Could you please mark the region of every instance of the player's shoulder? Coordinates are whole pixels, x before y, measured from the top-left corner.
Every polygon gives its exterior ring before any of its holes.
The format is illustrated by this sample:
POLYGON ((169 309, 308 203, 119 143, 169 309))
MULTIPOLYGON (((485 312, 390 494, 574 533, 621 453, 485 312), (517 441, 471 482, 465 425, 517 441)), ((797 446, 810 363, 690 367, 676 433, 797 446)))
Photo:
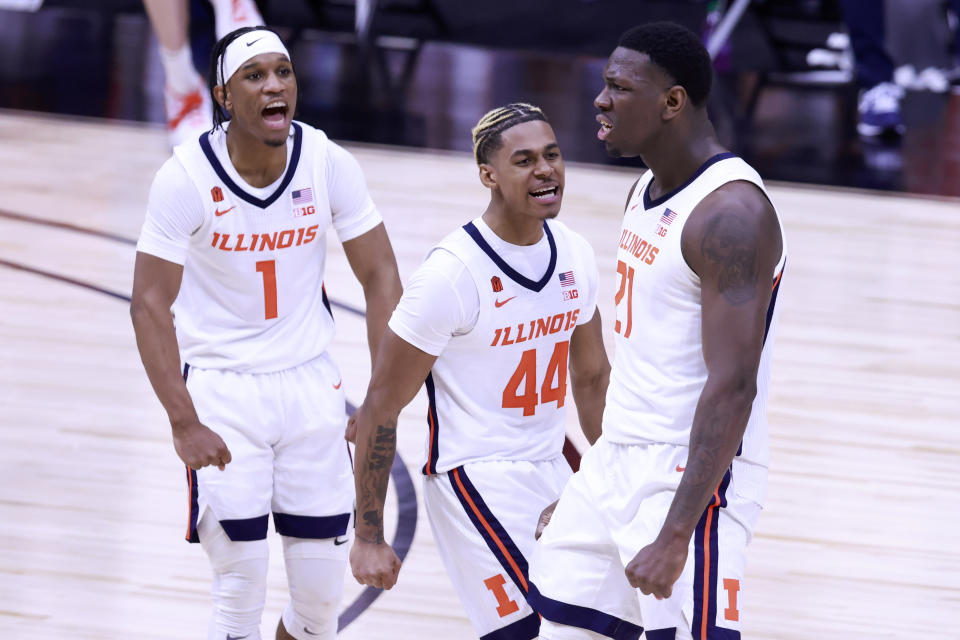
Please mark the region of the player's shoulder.
POLYGON ((691 214, 688 224, 692 231, 708 225, 719 216, 736 219, 743 225, 763 227, 777 219, 775 209, 761 185, 746 179, 737 179, 724 183, 701 200, 691 214))
POLYGON ((548 226, 555 235, 560 235, 566 239, 571 249, 578 254, 593 256, 595 252, 592 246, 584 236, 559 220, 554 219, 548 222, 548 226))
POLYGON ((153 182, 152 189, 173 190, 179 190, 189 188, 195 188, 194 182, 182 160, 175 152, 161 166, 156 173, 153 182))

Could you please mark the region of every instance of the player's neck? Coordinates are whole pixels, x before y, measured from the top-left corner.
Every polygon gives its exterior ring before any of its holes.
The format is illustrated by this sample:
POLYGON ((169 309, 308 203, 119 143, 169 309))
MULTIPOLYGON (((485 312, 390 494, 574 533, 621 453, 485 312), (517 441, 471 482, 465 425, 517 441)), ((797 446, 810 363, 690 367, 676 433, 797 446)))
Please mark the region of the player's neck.
POLYGON ((261 188, 268 186, 280 178, 286 168, 287 158, 286 144, 275 146, 269 145, 251 136, 240 128, 231 126, 227 131, 226 138, 228 153, 232 164, 241 177, 252 187, 261 188))
POLYGON ((543 237, 543 220, 530 216, 507 215, 504 211, 497 209, 491 204, 483 214, 482 219, 498 237, 510 244, 521 246, 528 246, 536 244, 543 237))
POLYGON ((643 154, 641 158, 653 173, 654 181, 651 185, 649 195, 654 199, 671 192, 682 185, 710 158, 717 154, 728 151, 719 143, 712 125, 707 119, 672 140, 664 140, 653 153, 643 154))

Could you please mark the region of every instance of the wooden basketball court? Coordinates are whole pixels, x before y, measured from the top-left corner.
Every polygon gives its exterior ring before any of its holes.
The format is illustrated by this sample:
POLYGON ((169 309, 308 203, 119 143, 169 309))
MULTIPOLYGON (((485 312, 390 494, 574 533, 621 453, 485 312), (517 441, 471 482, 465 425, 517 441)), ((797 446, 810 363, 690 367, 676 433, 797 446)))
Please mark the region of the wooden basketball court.
MULTIPOLYGON (((134 250, 152 176, 169 154, 164 131, 158 128, 0 112, 0 463, 0 638, 202 638, 207 634, 209 571, 201 548, 183 541, 187 505, 183 467, 173 451, 165 415, 150 389, 137 354, 126 302, 131 290, 134 250)), ((779 299, 783 306, 770 402, 772 461, 768 501, 751 548, 742 601, 746 639, 793 639, 950 637, 960 610, 960 428, 960 201, 776 184, 770 190, 785 222, 791 256, 779 299)), ((348 145, 362 165, 393 242, 403 279, 409 276, 433 242, 481 212, 488 199, 469 154, 348 145)), ((397 587, 374 600, 348 576, 343 606, 353 617, 339 637, 366 640, 475 637, 437 556, 426 519, 420 509, 415 532, 397 587)), ((601 271, 600 305, 610 349, 615 257, 622 203, 636 173, 615 168, 568 164, 563 220, 588 238, 596 249, 601 271)), ((361 402, 370 373, 362 319, 348 307, 362 308, 363 298, 335 238, 331 238, 326 284, 339 326, 333 350, 352 404, 361 402)), ((418 494, 425 430, 422 393, 402 416, 398 452, 418 494)), ((279 540, 271 535, 273 556, 263 635, 270 638, 286 599, 279 540)), ((386 529, 393 532, 399 508, 392 488, 386 529)), ((576 435, 574 411, 567 429, 576 435)))

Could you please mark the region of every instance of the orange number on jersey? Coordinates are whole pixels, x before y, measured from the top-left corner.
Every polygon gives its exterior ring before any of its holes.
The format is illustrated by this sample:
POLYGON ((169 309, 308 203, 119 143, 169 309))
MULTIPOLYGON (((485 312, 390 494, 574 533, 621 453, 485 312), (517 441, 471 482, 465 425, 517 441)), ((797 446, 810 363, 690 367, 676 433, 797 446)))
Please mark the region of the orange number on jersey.
MULTIPOLYGON (((627 298, 627 323, 626 328, 623 334, 625 338, 629 338, 632 330, 632 292, 635 272, 634 268, 628 266, 622 261, 618 261, 617 272, 621 277, 618 291, 615 297, 615 306, 619 306, 625 294, 627 298)), ((618 318, 615 323, 615 332, 620 333, 622 324, 618 318)))
POLYGON ((262 274, 264 293, 264 297, 265 319, 272 319, 277 317, 277 290, 276 277, 275 260, 269 260, 256 262, 256 271, 262 274))
POLYGON ((536 350, 527 350, 522 353, 520 363, 508 382, 502 394, 502 408, 522 408, 524 416, 534 415, 536 405, 538 400, 536 390, 536 350), (525 382, 523 395, 517 395, 521 382, 525 382))
POLYGON ((537 404, 556 401, 559 407, 563 407, 567 386, 567 369, 569 341, 556 342, 540 391, 539 400, 536 390, 536 350, 527 350, 522 353, 520 362, 503 391, 502 408, 522 408, 524 417, 534 415, 537 404), (523 382, 523 395, 517 394, 523 382), (552 384, 556 377, 556 385, 552 384))
POLYGON ((569 341, 564 341, 556 344, 554 351, 549 362, 541 390, 540 401, 546 403, 553 401, 557 402, 558 407, 563 407, 567 386, 567 369, 569 341), (556 386, 551 386, 555 376, 557 380, 556 386))

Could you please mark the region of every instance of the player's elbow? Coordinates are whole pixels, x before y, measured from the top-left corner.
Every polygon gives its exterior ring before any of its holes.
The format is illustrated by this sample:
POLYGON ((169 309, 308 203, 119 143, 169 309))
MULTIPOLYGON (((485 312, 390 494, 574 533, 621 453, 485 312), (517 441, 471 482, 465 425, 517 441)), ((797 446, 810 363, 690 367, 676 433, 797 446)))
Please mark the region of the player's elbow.
POLYGON ((609 382, 611 367, 605 357, 602 362, 597 363, 588 369, 581 367, 572 367, 570 373, 570 381, 574 393, 596 393, 605 394, 609 382))
POLYGON ((757 379, 756 372, 741 371, 726 377, 721 386, 724 395, 735 405, 747 408, 751 407, 757 394, 757 379))

